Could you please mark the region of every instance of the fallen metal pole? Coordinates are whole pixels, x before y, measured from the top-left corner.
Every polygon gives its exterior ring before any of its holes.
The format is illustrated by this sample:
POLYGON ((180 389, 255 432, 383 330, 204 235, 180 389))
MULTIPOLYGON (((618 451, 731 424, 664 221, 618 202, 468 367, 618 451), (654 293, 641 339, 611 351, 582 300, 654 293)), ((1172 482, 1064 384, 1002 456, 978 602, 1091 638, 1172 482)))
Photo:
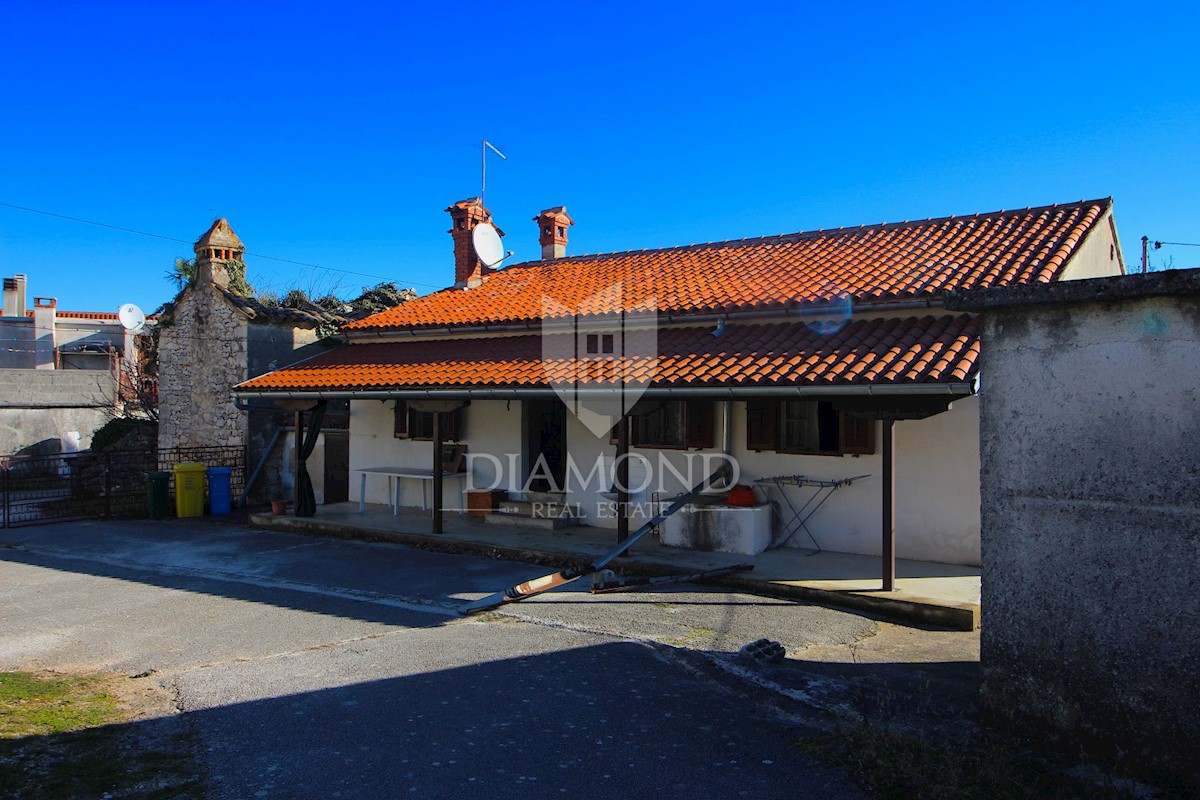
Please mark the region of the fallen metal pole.
MULTIPOLYGON (((754 564, 739 564, 731 566, 703 571, 687 575, 653 577, 637 576, 625 578, 613 576, 613 580, 607 580, 595 582, 589 591, 594 594, 607 593, 658 586, 676 583, 694 581, 735 572, 754 570, 754 564)), ((592 577, 594 581, 602 575, 598 573, 592 577)), ((612 571, 606 571, 610 576, 612 571)))
POLYGON ((675 500, 666 508, 632 534, 615 548, 597 560, 583 567, 574 567, 513 586, 506 590, 463 605, 458 610, 459 615, 467 615, 494 609, 506 603, 519 601, 558 587, 599 571, 625 552, 643 537, 658 527, 665 519, 673 514, 707 488, 726 475, 729 469, 729 463, 722 461, 721 466, 713 473, 686 493, 675 500))

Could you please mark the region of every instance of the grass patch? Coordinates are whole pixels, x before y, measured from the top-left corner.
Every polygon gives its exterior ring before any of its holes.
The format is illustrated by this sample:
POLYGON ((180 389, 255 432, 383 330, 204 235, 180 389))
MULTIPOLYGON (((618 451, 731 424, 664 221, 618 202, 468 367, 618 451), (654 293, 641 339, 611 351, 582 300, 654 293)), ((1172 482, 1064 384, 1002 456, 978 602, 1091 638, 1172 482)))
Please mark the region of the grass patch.
MULTIPOLYGON (((1020 749, 1016 743, 1000 737, 989 736, 953 744, 932 744, 915 733, 882 730, 864 724, 850 726, 835 735, 804 740, 801 746, 824 762, 847 769, 864 788, 884 800, 1039 800, 1044 797, 1062 800, 1130 800, 1136 796, 1128 789, 1129 783, 1113 777, 1096 782, 1084 782, 1071 777, 1055 766, 1020 749)), ((1183 797, 1167 791, 1158 796, 1165 798, 1183 797)))
POLYGON ((18 672, 14 673, 0 673, 0 740, 67 732, 121 721, 123 717, 117 701, 107 690, 107 679, 94 675, 72 676, 39 675, 18 672))
POLYGON ((182 720, 173 717, 136 720, 137 713, 121 696, 128 678, 104 674, 67 675, 40 673, 13 672, 0 674, 0 783, 4 797, 25 800, 68 800, 72 798, 129 798, 139 800, 196 800, 206 795, 196 757, 196 740, 182 720))

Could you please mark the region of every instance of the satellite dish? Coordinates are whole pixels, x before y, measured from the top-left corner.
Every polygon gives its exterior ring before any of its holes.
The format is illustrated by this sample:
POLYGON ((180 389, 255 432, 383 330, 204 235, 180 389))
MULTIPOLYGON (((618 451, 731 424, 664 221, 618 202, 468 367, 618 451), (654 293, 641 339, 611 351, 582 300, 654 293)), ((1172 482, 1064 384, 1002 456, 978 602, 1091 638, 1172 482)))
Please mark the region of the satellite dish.
POLYGON ((122 304, 118 310, 118 317, 121 323, 126 330, 132 333, 139 333, 145 328, 146 317, 142 310, 136 305, 132 303, 122 304))
POLYGON ((480 223, 473 229, 472 236, 474 249, 483 264, 488 267, 494 267, 504 260, 505 255, 500 237, 495 228, 488 223, 480 223))

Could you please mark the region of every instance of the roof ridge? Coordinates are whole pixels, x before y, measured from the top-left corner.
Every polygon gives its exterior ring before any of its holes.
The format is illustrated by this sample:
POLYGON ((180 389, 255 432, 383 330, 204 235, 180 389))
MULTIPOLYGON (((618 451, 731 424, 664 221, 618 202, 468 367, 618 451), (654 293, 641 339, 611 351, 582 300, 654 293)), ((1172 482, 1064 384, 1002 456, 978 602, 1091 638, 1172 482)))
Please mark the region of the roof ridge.
POLYGON ((896 222, 885 222, 795 232, 691 244, 574 255, 556 259, 520 262, 506 267, 503 271, 521 268, 582 262, 636 254, 689 251, 759 244, 771 241, 790 242, 868 230, 888 230, 898 228, 940 224, 952 220, 969 220, 981 218, 999 218, 1031 213, 1037 213, 1053 209, 1078 208, 1094 205, 1110 208, 1113 202, 1112 195, 1104 198, 1013 209, 1007 209, 969 214, 957 214, 896 222))

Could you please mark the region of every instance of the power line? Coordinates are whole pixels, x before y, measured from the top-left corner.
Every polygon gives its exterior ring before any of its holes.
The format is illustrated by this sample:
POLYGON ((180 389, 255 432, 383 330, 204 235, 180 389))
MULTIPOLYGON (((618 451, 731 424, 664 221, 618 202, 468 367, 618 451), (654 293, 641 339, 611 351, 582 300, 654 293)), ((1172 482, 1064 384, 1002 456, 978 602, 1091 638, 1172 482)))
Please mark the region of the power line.
POLYGON ((1156 249, 1160 249, 1163 245, 1174 246, 1187 246, 1200 247, 1200 243, 1185 243, 1177 242, 1155 241, 1153 243, 1156 249))
MULTIPOLYGON (((29 213, 37 214, 68 221, 100 227, 125 233, 190 245, 194 244, 187 240, 155 233, 110 224, 22 206, 0 201, 0 206, 29 213)), ((377 279, 384 281, 394 280, 383 276, 316 264, 251 252, 244 254, 256 258, 312 268, 377 279)), ((402 281, 407 284, 436 289, 446 288, 444 286, 412 281, 402 281)))

